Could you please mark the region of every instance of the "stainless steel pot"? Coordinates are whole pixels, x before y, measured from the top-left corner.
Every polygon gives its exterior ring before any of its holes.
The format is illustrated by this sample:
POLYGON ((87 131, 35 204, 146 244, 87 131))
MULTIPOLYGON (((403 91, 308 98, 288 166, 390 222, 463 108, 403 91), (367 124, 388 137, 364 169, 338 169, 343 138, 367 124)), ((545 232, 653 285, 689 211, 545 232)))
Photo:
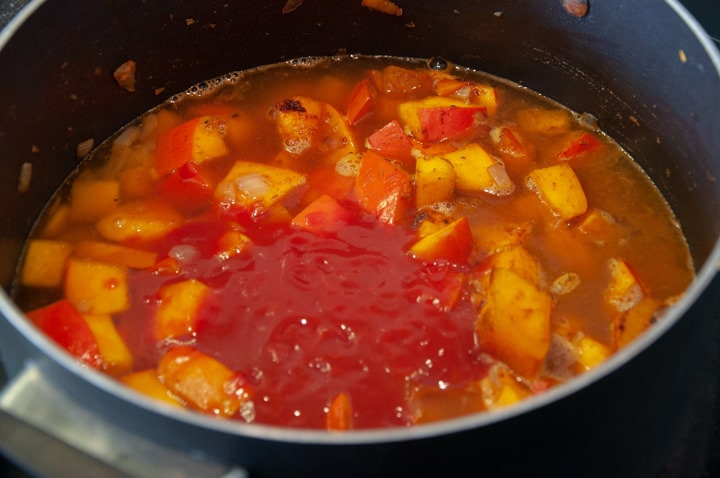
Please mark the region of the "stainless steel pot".
POLYGON ((694 346, 703 335, 716 305, 720 283, 715 277, 720 260, 720 120, 720 54, 700 27, 675 0, 591 1, 589 13, 581 18, 568 14, 560 0, 406 1, 402 17, 391 17, 361 8, 359 0, 340 2, 306 0, 293 13, 281 14, 285 0, 261 2, 159 2, 96 0, 31 2, 0 36, 0 187, 4 206, 0 212, 0 355, 11 380, 0 395, 0 408, 43 429, 121 471, 142 476, 191 476, 247 472, 252 476, 446 475, 468 470, 487 475, 522 476, 541 473, 556 476, 658 476, 677 436, 685 431, 676 411, 689 405, 686 392, 703 357, 694 346), (44 203, 76 163, 75 145, 89 138, 100 141, 159 101, 200 81, 231 71, 302 56, 326 55, 340 52, 421 57, 438 56, 510 79, 599 119, 601 126, 638 160, 669 200, 687 236, 699 274, 680 303, 658 325, 599 368, 571 382, 508 409, 414 428, 333 434, 222 422, 192 413, 172 410, 130 392, 106 377, 81 367, 28 324, 7 295, 23 242, 44 203), (138 62, 137 91, 132 94, 118 87, 110 73, 127 58, 138 62), (33 176, 28 191, 18 192, 18 176, 23 163, 32 163, 33 176))

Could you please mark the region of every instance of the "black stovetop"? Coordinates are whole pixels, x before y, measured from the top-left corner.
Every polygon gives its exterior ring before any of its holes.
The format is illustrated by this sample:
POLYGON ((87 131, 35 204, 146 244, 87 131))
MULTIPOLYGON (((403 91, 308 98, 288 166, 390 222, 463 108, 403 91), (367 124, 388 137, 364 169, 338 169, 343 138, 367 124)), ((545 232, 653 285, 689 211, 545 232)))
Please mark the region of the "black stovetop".
MULTIPOLYGON (((695 411, 688 413, 686 419, 688 429, 701 428, 705 433, 688 433, 678 438, 677 453, 669 457, 665 472, 661 473, 657 478, 668 478, 687 475, 682 470, 694 470, 691 476, 713 477, 720 476, 720 369, 720 309, 707 312, 715 316, 705 344, 697 344, 698 348, 704 346, 708 366, 703 370, 694 372, 703 375, 698 382, 705 384, 703 390, 695 392, 705 400, 713 400, 713 405, 706 404, 695 411), (697 470, 702 470, 698 476, 697 470)), ((706 30, 720 48, 720 0, 680 0, 706 30)), ((29 0, 0 0, 0 29, 16 15, 29 0)), ((25 478, 27 475, 0 456, 0 476, 12 478, 25 478)), ((0 387, 4 381, 1 364, 0 365, 0 387)), ((716 277, 715 282, 720 281, 720 277, 716 277)))

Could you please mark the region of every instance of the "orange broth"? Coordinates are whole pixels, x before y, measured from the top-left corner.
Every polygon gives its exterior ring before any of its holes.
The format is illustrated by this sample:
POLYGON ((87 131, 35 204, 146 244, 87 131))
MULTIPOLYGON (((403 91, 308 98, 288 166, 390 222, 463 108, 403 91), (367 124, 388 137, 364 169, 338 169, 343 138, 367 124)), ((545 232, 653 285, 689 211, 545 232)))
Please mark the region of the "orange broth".
POLYGON ((437 61, 345 56, 325 59, 305 59, 233 74, 201 84, 155 108, 96 149, 60 189, 30 237, 13 296, 37 326, 89 367, 98 368, 148 396, 204 413, 247 422, 335 430, 406 426, 507 406, 593 368, 656 321, 691 282, 694 272, 684 237, 667 203, 635 162, 594 124, 590 115, 580 115, 507 81, 437 61))

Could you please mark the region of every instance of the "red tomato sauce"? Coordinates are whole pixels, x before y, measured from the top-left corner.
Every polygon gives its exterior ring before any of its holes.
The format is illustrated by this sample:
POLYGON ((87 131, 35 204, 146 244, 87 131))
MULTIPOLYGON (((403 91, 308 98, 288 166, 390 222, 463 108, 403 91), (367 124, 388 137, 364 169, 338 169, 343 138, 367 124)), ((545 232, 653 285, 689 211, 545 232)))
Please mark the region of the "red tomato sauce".
POLYGON ((166 237, 157 248, 162 256, 176 243, 194 251, 195 257, 182 262, 183 275, 169 277, 145 271, 135 272, 132 279, 135 306, 120 317, 121 330, 134 354, 148 367, 155 366, 153 324, 154 298, 143 295, 167 283, 194 277, 213 287, 213 293, 200 310, 195 337, 187 337, 188 342, 244 375, 255 389, 255 417, 258 422, 297 427, 323 427, 329 401, 340 391, 351 396, 356 428, 408 425, 414 421, 406 403, 409 389, 423 386, 443 388, 444 384, 462 385, 485 376, 487 367, 478 356, 472 335, 476 314, 469 303, 462 299, 452 312, 432 300, 441 295, 446 282, 465 271, 450 264, 432 266, 415 261, 404 252, 413 235, 404 228, 389 227, 356 208, 350 223, 337 234, 319 235, 284 227, 256 230, 252 238, 256 246, 247 253, 221 262, 214 257, 214 245, 224 228, 221 221, 202 220, 187 224, 166 237))

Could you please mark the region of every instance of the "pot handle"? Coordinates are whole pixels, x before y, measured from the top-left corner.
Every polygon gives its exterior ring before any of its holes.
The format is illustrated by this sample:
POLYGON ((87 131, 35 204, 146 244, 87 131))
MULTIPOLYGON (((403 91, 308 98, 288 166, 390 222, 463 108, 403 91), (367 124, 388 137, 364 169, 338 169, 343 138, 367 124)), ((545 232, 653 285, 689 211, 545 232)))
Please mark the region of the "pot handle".
POLYGON ((180 478, 202 477, 231 478, 248 478, 248 473, 243 469, 211 462, 163 446, 133 434, 84 409, 54 384, 44 369, 41 358, 27 363, 23 370, 0 391, 0 429, 2 433, 0 452, 21 468, 35 476, 90 476, 102 478, 136 477, 143 478, 170 476, 180 478))

